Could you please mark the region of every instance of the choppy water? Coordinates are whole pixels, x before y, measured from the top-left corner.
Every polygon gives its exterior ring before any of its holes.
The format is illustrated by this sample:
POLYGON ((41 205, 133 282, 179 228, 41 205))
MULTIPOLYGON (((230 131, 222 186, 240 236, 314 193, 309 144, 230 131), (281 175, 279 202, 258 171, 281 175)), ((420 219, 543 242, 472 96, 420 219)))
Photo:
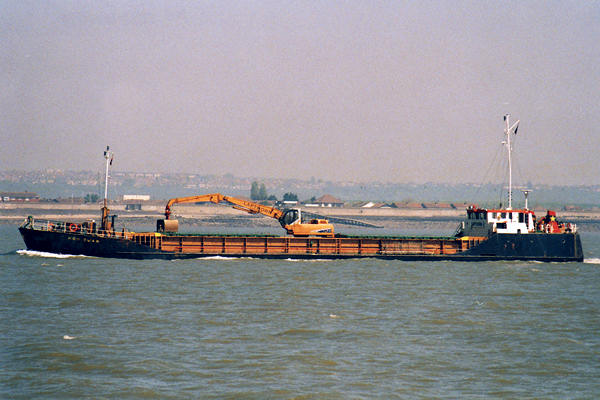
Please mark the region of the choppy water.
POLYGON ((52 255, 25 252, 15 227, 0 225, 0 398, 111 398, 176 399, 181 398, 248 399, 531 398, 598 398, 600 394, 600 233, 582 233, 586 263, 487 262, 483 263, 381 261, 291 261, 235 259, 168 261, 131 261, 79 257, 57 258, 52 255))

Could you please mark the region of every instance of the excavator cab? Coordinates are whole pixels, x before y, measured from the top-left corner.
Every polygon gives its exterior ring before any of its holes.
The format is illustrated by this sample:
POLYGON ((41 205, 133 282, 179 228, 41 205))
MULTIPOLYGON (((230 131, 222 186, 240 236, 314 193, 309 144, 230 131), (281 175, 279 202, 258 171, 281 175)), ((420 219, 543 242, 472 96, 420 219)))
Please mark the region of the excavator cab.
POLYGON ((312 219, 308 222, 302 222, 302 214, 300 209, 288 209, 283 211, 283 215, 279 219, 281 226, 286 230, 288 234, 291 234, 296 237, 321 236, 330 237, 334 237, 334 230, 332 225, 327 220, 321 219, 312 219))
POLYGON ((286 225, 292 225, 296 223, 301 223, 301 213, 299 209, 286 209, 288 210, 284 210, 284 214, 279 218, 279 221, 282 227, 286 228, 286 225))

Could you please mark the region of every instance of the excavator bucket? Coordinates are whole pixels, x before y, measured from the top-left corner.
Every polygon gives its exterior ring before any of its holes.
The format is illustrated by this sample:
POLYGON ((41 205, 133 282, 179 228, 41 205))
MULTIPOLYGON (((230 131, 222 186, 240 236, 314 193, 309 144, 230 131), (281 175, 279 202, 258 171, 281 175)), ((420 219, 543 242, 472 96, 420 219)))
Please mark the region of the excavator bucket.
POLYGON ((178 230, 178 220, 172 219, 158 219, 157 222, 157 226, 156 231, 159 232, 177 232, 178 230))

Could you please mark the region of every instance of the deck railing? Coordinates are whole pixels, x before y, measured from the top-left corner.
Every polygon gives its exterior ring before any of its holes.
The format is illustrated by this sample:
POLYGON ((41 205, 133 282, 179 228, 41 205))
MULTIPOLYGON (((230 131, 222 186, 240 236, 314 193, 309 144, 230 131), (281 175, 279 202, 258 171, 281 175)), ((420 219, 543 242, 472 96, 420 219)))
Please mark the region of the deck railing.
POLYGON ((66 233, 78 235, 105 237, 111 237, 129 239, 133 233, 125 230, 119 232, 102 230, 98 228, 97 224, 93 221, 86 221, 82 223, 75 222, 61 221, 42 219, 35 219, 30 216, 22 223, 21 227, 42 231, 66 233))

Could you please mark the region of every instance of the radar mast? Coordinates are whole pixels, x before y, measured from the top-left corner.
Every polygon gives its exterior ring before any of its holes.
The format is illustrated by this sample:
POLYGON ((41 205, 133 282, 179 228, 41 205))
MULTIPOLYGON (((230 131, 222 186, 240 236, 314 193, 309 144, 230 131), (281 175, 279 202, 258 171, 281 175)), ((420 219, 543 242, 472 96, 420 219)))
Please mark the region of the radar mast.
POLYGON ((104 157, 106 161, 105 178, 104 195, 102 211, 101 230, 110 231, 112 228, 111 224, 108 219, 110 210, 108 208, 108 186, 109 170, 109 166, 112 165, 113 156, 113 152, 110 151, 109 146, 107 146, 104 152, 104 157))
POLYGON ((511 210, 512 208, 512 153, 511 134, 517 135, 518 125, 520 121, 518 119, 511 127, 510 122, 510 114, 505 114, 504 119, 506 126, 504 132, 506 136, 506 140, 502 142, 507 148, 508 156, 509 177, 508 192, 508 209, 511 210))

